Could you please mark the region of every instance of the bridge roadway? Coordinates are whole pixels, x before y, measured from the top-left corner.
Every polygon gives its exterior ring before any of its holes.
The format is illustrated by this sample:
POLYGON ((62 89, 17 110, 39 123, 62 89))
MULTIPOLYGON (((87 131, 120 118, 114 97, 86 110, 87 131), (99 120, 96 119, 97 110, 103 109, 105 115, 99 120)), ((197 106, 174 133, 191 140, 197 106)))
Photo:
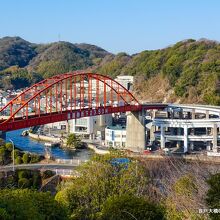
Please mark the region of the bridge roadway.
POLYGON ((153 126, 159 127, 154 133, 154 137, 160 141, 161 148, 165 148, 166 143, 176 144, 179 146, 183 147, 184 153, 188 151, 193 151, 195 147, 202 146, 203 148, 206 147, 206 150, 217 153, 220 149, 219 145, 220 137, 220 107, 218 106, 203 105, 175 104, 167 104, 167 106, 164 110, 162 115, 154 115, 152 122, 153 126))

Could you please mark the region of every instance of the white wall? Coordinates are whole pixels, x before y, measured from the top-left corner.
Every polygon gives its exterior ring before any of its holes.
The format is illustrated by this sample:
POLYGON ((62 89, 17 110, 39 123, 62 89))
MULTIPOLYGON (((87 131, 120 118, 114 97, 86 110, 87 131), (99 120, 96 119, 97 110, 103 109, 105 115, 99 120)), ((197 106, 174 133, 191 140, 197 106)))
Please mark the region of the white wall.
POLYGON ((107 146, 111 146, 115 148, 121 148, 125 147, 126 139, 126 129, 122 129, 106 128, 105 131, 105 145, 107 146))

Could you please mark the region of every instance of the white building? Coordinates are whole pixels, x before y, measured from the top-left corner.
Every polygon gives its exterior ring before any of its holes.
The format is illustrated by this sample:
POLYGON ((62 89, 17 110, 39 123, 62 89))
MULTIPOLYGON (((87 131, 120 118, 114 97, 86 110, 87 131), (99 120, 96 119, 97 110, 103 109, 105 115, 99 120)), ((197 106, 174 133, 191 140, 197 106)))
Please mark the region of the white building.
POLYGON ((46 125, 46 127, 53 129, 61 130, 65 130, 68 131, 68 122, 66 121, 59 121, 61 122, 57 122, 51 123, 46 125))
POLYGON ((194 151, 206 151, 215 153, 220 152, 220 110, 219 106, 213 106, 191 105, 171 104, 166 110, 165 115, 167 115, 163 117, 160 111, 156 113, 153 119, 154 133, 155 139, 159 141, 162 149, 168 147, 174 147, 181 148, 183 153, 194 151))
POLYGON ((126 127, 124 126, 109 126, 105 128, 105 145, 109 147, 118 148, 124 148, 126 143, 126 127))
POLYGON ((66 132, 74 133, 79 135, 83 135, 88 138, 94 139, 97 138, 101 138, 103 141, 104 137, 105 127, 108 126, 112 125, 112 116, 111 114, 107 114, 105 115, 101 115, 89 117, 85 117, 76 119, 72 119, 68 121, 63 121, 52 123, 46 125, 48 128, 62 130, 66 130, 66 132))
POLYGON ((89 136, 92 139, 97 138, 97 136, 101 134, 101 137, 98 138, 104 139, 104 137, 105 127, 108 126, 112 125, 112 115, 110 114, 105 114, 107 115, 102 115, 90 117, 86 117, 77 119, 70 120, 69 124, 71 133, 75 133, 77 134, 89 136))
POLYGON ((132 85, 133 85, 134 79, 134 77, 133 76, 125 75, 123 76, 116 76, 118 77, 114 80, 116 81, 124 87, 129 90, 130 90, 132 85))

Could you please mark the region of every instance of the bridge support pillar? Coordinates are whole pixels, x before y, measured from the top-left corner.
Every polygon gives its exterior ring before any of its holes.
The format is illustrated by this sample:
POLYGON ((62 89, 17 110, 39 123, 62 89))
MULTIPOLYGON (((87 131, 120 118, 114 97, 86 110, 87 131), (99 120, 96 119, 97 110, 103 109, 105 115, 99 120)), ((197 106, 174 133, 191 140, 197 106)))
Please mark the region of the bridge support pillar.
POLYGON ((160 128, 161 130, 161 138, 160 136, 161 142, 160 140, 161 144, 161 149, 164 149, 165 147, 165 128, 162 124, 160 128))
POLYGON ((153 143, 151 142, 155 141, 155 136, 154 132, 156 131, 156 126, 154 125, 152 125, 150 129, 150 142, 153 143))
POLYGON ((206 119, 209 119, 209 112, 210 111, 206 110, 206 119))
POLYGON ((127 117, 126 136, 126 148, 131 150, 134 151, 142 151, 145 149, 146 143, 146 136, 145 117, 144 110, 142 111, 136 112, 132 112, 128 113, 127 117))
POLYGON ((195 119, 195 109, 192 109, 192 119, 195 119))
MULTIPOLYGON (((180 136, 181 134, 181 128, 179 126, 177 129, 177 135, 180 136)), ((177 147, 180 148, 181 146, 181 141, 177 141, 177 147)))
POLYGON ((194 149, 194 142, 191 141, 190 144, 189 152, 192 152, 194 149))
POLYGON ((152 119, 155 119, 156 118, 156 114, 157 110, 152 110, 152 119))
POLYGON ((184 143, 183 147, 184 149, 183 150, 185 154, 188 150, 188 128, 185 124, 184 129, 184 143))
POLYGON ((217 152, 217 124, 214 124, 213 127, 213 150, 212 148, 213 152, 217 152))
POLYGON ((206 150, 209 151, 211 150, 211 143, 212 142, 208 141, 206 143, 206 150))

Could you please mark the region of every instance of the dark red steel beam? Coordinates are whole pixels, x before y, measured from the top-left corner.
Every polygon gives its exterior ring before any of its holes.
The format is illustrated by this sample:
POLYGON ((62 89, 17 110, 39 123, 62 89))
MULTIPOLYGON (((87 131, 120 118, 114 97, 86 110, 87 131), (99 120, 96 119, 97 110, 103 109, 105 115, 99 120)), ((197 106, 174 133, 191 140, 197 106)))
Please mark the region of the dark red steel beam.
POLYGON ((108 114, 120 112, 133 111, 139 111, 143 108, 139 105, 128 105, 126 106, 114 107, 108 106, 104 108, 105 107, 98 107, 97 109, 87 108, 84 109, 80 111, 80 109, 72 111, 71 113, 71 110, 64 111, 61 113, 49 114, 51 113, 43 114, 42 113, 41 117, 37 117, 34 115, 28 118, 29 119, 24 119, 20 118, 12 122, 12 121, 5 123, 0 124, 0 130, 3 131, 8 131, 26 128, 33 126, 46 124, 61 121, 70 120, 70 119, 86 117, 98 115, 108 114))

